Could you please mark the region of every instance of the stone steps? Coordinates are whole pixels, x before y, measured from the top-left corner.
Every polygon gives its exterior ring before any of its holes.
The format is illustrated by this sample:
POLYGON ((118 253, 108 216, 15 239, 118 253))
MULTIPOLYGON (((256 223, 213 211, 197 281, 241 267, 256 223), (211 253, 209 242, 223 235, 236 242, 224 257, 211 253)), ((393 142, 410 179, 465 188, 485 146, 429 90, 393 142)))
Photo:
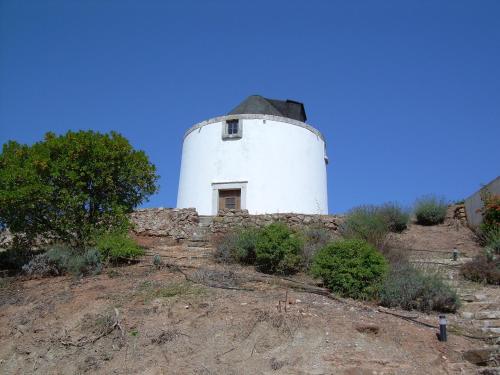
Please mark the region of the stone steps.
POLYGON ((198 248, 202 248, 206 249, 210 248, 210 244, 209 239, 210 235, 210 231, 209 227, 213 221, 213 216, 200 216, 198 226, 194 231, 191 237, 184 241, 183 246, 188 250, 192 250, 198 248))

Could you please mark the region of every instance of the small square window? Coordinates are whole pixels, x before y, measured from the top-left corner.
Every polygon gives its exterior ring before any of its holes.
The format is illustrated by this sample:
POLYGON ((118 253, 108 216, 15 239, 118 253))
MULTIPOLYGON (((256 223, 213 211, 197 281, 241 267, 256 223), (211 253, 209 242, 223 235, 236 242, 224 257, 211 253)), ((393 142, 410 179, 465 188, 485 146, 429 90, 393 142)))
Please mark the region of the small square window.
POLYGON ((227 134, 230 135, 234 135, 238 134, 239 121, 237 120, 228 120, 227 123, 227 134))
POLYGON ((222 138, 225 139, 237 139, 242 137, 242 125, 239 119, 229 119, 231 120, 227 120, 223 123, 222 134, 222 138))

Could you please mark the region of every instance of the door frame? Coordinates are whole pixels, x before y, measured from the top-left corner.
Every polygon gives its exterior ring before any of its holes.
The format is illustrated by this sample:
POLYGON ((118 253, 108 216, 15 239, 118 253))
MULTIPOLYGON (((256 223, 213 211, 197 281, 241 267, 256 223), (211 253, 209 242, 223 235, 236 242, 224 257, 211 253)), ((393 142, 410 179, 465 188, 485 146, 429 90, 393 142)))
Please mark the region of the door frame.
POLYGON ((222 182, 212 183, 212 213, 215 217, 218 212, 219 190, 235 190, 239 189, 241 192, 240 202, 241 210, 247 209, 246 201, 246 197, 247 187, 248 181, 236 181, 234 182, 222 182))

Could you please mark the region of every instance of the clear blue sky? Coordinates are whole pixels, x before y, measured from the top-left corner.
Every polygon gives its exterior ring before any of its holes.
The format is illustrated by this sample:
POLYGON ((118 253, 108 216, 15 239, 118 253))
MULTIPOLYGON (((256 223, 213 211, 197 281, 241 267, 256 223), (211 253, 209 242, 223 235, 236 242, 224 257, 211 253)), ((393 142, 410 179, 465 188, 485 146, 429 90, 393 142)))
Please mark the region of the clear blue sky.
POLYGON ((417 196, 428 193, 442 194, 451 200, 462 199, 498 175, 500 167, 500 1, 399 1, 194 1, 54 0, 40 1, 0 0, 0 144, 12 138, 26 144, 39 140, 47 130, 63 133, 70 129, 116 130, 130 139, 134 146, 146 150, 161 176, 160 191, 145 206, 175 207, 183 132, 191 125, 205 119, 224 114, 251 93, 273 98, 298 100, 305 103, 309 123, 321 130, 327 139, 330 162, 328 169, 330 212, 342 212, 357 204, 395 201, 410 205, 417 196))

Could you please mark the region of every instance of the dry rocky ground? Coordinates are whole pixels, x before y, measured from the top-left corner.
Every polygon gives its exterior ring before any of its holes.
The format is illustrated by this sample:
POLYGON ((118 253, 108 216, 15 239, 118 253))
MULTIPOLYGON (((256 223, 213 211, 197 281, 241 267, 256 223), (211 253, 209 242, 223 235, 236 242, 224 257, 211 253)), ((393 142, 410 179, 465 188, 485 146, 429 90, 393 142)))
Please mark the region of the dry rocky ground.
POLYGON ((325 296, 322 288, 304 286, 314 282, 303 274, 287 279, 262 275, 247 267, 217 265, 211 260, 209 247, 170 246, 149 238, 150 252, 139 264, 107 269, 103 274, 78 280, 68 277, 28 280, 3 278, 0 287, 0 374, 75 374, 80 373, 113 374, 378 374, 495 374, 495 362, 500 360, 495 351, 495 331, 483 325, 485 318, 499 312, 499 288, 470 285, 459 279, 456 264, 449 260, 452 248, 458 245, 463 257, 470 257, 479 251, 466 228, 443 226, 426 228, 412 225, 408 231, 391 239, 392 243, 410 252, 415 262, 440 271, 460 292, 467 301, 459 313, 449 315, 450 330, 448 343, 436 340, 437 315, 382 309, 375 305, 325 296), (163 267, 152 266, 153 253, 161 254, 163 267), (485 366, 476 366, 470 360, 485 366))

